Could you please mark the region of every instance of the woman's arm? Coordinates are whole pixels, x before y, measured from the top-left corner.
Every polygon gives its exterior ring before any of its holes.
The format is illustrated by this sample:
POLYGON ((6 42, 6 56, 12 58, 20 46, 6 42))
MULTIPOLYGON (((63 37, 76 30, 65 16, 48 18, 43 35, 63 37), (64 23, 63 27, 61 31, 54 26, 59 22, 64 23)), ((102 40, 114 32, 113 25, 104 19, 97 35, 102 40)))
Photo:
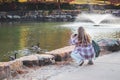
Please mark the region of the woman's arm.
POLYGON ((70 43, 71 45, 75 45, 76 43, 77 38, 77 34, 72 34, 70 39, 70 43))

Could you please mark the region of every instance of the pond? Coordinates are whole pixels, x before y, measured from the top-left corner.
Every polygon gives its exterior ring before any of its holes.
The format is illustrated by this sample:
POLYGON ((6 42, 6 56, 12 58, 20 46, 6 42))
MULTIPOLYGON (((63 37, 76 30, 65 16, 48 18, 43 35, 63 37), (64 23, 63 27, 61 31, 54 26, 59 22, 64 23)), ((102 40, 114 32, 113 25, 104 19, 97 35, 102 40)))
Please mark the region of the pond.
POLYGON ((0 27, 0 60, 3 61, 7 61, 9 56, 13 54, 11 53, 16 50, 20 50, 31 46, 33 45, 37 45, 35 44, 40 43, 40 47, 43 49, 45 49, 49 51, 52 50, 63 47, 67 45, 68 45, 68 41, 70 33, 70 30, 68 29, 63 28, 59 27, 58 26, 64 23, 39 23, 35 22, 33 23, 23 23, 7 24, 9 23, 5 24, 1 24, 0 27))
MULTIPOLYGON (((0 24, 0 61, 7 61, 9 60, 9 56, 12 55, 12 52, 23 49, 29 47, 33 46, 31 45, 37 45, 35 44, 40 43, 40 47, 43 49, 47 49, 45 50, 49 51, 63 47, 69 45, 69 41, 70 35, 72 31, 73 28, 71 28, 63 26, 65 24, 72 26, 73 23, 68 24, 70 23, 58 22, 49 22, 43 23, 39 22, 35 22, 29 23, 26 22, 22 23, 8 23, 0 24)), ((108 38, 120 38, 120 29, 119 27, 115 28, 108 28, 103 26, 101 27, 96 26, 92 27, 86 27, 86 28, 90 34, 91 36, 92 34, 93 39, 97 39, 108 38)), ((75 27, 74 28, 75 30, 75 27)))

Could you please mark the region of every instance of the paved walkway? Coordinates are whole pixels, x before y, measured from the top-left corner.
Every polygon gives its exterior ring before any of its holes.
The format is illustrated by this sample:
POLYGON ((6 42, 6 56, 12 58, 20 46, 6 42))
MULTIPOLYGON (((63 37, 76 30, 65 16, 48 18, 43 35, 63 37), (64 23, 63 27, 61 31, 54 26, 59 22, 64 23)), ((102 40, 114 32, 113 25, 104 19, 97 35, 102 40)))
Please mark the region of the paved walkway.
POLYGON ((120 52, 116 52, 111 54, 105 55, 96 59, 94 63, 96 64, 89 66, 91 65, 85 65, 88 63, 86 63, 82 66, 80 67, 76 67, 74 70, 70 71, 62 72, 64 73, 53 76, 47 80, 120 80, 120 52))

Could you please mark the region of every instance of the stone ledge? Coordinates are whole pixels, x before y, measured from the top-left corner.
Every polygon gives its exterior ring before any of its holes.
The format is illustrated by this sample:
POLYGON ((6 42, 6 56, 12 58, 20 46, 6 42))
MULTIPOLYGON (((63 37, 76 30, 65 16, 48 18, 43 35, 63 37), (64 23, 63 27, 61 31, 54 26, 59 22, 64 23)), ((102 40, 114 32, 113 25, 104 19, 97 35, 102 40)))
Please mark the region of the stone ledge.
POLYGON ((46 54, 36 54, 32 55, 26 56, 19 58, 19 59, 23 64, 24 65, 28 67, 38 66, 42 66, 50 64, 54 64, 55 63, 54 56, 46 54))
POLYGON ((61 48, 54 50, 53 50, 47 53, 53 55, 55 57, 55 61, 61 61, 65 60, 71 56, 69 55, 72 50, 73 50, 75 46, 68 46, 61 48))

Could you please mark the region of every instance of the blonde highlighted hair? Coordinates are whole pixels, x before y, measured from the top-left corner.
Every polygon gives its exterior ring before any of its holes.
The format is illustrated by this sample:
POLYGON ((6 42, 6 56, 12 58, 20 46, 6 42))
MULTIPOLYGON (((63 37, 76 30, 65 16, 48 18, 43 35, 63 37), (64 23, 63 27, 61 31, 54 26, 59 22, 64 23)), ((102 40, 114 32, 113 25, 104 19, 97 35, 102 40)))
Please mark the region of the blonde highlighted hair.
POLYGON ((90 44, 91 43, 91 39, 90 35, 86 33, 85 29, 83 27, 79 27, 78 30, 78 43, 79 45, 83 44, 81 45, 86 45, 86 46, 90 44))

